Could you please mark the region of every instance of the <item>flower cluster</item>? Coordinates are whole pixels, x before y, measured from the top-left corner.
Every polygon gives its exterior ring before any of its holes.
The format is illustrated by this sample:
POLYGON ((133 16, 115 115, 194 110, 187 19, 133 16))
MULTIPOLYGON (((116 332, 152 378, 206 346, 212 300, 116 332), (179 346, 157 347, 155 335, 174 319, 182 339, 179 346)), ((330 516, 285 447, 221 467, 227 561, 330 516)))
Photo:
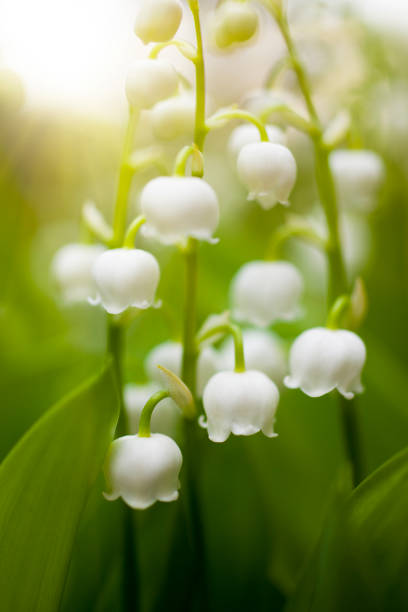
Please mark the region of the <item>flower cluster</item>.
MULTIPOLYGON (((283 383, 289 389, 298 389, 315 398, 336 390, 347 399, 362 391, 361 374, 366 358, 365 344, 354 331, 362 309, 355 295, 351 295, 344 272, 334 191, 342 207, 365 212, 373 209, 385 173, 382 161, 374 152, 336 149, 327 139, 342 141, 347 122, 323 133, 307 95, 310 118, 301 114, 288 97, 269 90, 250 96, 246 110, 233 107, 206 116, 203 48, 197 2, 190 2, 197 31, 197 47, 174 38, 184 15, 181 0, 143 0, 136 19, 135 32, 145 45, 153 43, 148 56, 135 62, 129 70, 125 87, 132 123, 142 112, 149 116, 156 138, 177 142, 181 134, 195 140, 177 153, 174 174, 152 178, 142 188, 139 199, 141 216, 127 227, 127 213, 134 132, 128 132, 112 229, 96 211, 84 215, 86 229, 93 243, 65 245, 54 257, 53 272, 67 301, 88 301, 100 305, 108 314, 109 325, 125 328, 133 315, 157 304, 156 296, 160 279, 160 265, 154 254, 135 246, 137 230, 154 242, 179 248, 188 266, 183 341, 168 340, 150 350, 144 364, 146 383, 128 383, 123 391, 129 432, 113 441, 105 464, 108 500, 122 498, 130 507, 144 509, 158 500, 168 502, 177 499, 182 455, 176 442, 181 415, 203 425, 211 442, 222 443, 232 434, 245 437, 260 432, 270 438, 275 437, 275 419, 283 383), (245 262, 234 275, 230 289, 230 314, 211 316, 199 331, 195 330, 198 244, 215 243, 221 208, 216 191, 205 178, 204 142, 208 132, 237 118, 241 123, 232 130, 226 146, 248 200, 258 202, 260 216, 280 203, 288 208, 297 177, 297 163, 288 143, 284 122, 311 135, 316 151, 317 179, 321 181, 319 192, 327 214, 327 236, 320 235, 311 224, 292 215, 279 226, 264 257, 245 262), (278 252, 284 241, 294 237, 308 240, 333 262, 341 278, 330 297, 330 312, 326 327, 307 329, 295 339, 286 358, 285 342, 271 326, 279 324, 288 338, 293 332, 289 324, 302 316, 305 284, 298 266, 281 258, 278 252), (181 78, 171 63, 157 57, 167 44, 174 44, 196 69, 196 90, 181 78), (203 407, 203 415, 194 413, 194 398, 203 407), (243 333, 237 323, 249 326, 243 333), (271 116, 276 116, 277 125, 271 124, 271 116)), ((254 39, 260 22, 257 11, 248 1, 223 0, 214 12, 213 38, 219 49, 231 48, 254 39)))

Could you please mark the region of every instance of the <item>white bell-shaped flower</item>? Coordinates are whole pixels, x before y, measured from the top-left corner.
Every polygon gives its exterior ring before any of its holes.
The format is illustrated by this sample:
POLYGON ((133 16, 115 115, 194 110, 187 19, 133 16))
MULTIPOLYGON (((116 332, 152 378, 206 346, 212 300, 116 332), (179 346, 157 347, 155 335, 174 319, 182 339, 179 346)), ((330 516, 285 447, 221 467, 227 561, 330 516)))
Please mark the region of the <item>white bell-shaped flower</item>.
POLYGON ((90 295, 95 294, 95 284, 92 273, 93 266, 96 260, 105 250, 104 246, 76 243, 72 243, 64 246, 58 250, 53 259, 52 264, 52 273, 58 284, 62 292, 64 299, 68 302, 75 302, 86 301, 90 295))
MULTIPOLYGON (((235 162, 240 152, 245 145, 260 142, 260 134, 258 129, 253 123, 245 123, 238 126, 231 132, 228 143, 228 150, 231 157, 235 162)), ((287 141, 286 134, 280 127, 272 125, 267 125, 266 129, 268 136, 269 142, 277 144, 286 145, 287 141)))
POLYGON ((145 309, 153 305, 156 291, 160 277, 160 270, 159 265, 155 257, 145 250, 121 248, 106 251, 96 259, 92 270, 97 292, 96 299, 91 300, 93 304, 101 303, 107 312, 111 314, 118 314, 130 307, 145 309))
POLYGON ((288 205, 288 199, 296 180, 297 168, 295 158, 287 147, 279 144, 268 142, 258 142, 244 145, 239 154, 237 162, 237 168, 240 179, 249 191, 248 200, 257 200, 264 209, 272 208, 277 203, 288 205))
POLYGON ((372 151, 366 150, 350 150, 342 149, 334 151, 330 154, 330 166, 332 170, 337 192, 341 206, 350 210, 365 212, 370 212, 376 205, 379 190, 384 179, 385 173, 384 165, 383 161, 379 155, 372 151))
POLYGON ((215 43, 219 48, 223 49, 232 45, 246 42, 252 38, 257 31, 259 19, 256 11, 250 3, 239 0, 224 0, 216 10, 214 16, 214 21, 213 26, 215 43))
POLYGON ((282 320, 289 321, 295 319, 300 313, 299 302, 303 289, 303 280, 298 270, 293 264, 283 261, 252 261, 241 267, 232 281, 231 292, 232 311, 234 318, 240 321, 247 322, 260 327, 267 327, 276 320, 282 320))
POLYGON ((203 399, 204 410, 207 418, 206 426, 210 440, 214 442, 224 442, 230 434, 246 436, 262 431, 268 437, 276 436, 274 429, 275 415, 279 399, 279 392, 276 385, 264 373, 253 370, 242 372, 220 372, 211 378, 204 390, 203 399))
POLYGON ((134 28, 135 34, 146 44, 153 42, 166 42, 172 39, 179 28, 183 13, 183 9, 180 0, 143 0, 137 16, 134 28))
MULTIPOLYGON (((243 331, 243 344, 246 367, 250 370, 257 370, 263 372, 277 384, 281 385, 287 370, 286 355, 281 340, 273 333, 263 329, 247 329, 243 331)), ((223 343, 220 350, 220 360, 224 370, 234 370, 235 364, 235 355, 233 339, 229 337, 223 343)))
POLYGON ((179 475, 182 463, 182 454, 177 444, 170 437, 160 434, 151 434, 151 437, 140 437, 136 435, 130 435, 115 439, 110 448, 105 464, 105 477, 108 489, 104 495, 107 500, 111 501, 121 497, 125 503, 134 509, 146 509, 157 501, 170 502, 178 499, 179 475))
POLYGON ((355 394, 363 391, 360 378, 366 357, 366 350, 363 341, 354 333, 347 330, 335 330, 324 328, 313 328, 302 333, 295 341, 290 351, 289 368, 290 374, 284 380, 286 386, 290 388, 300 388, 303 392, 312 397, 320 397, 336 388, 346 399, 351 399, 355 394))
POLYGON ((165 244, 176 244, 189 237, 211 242, 213 233, 217 227, 219 219, 219 207, 217 195, 211 186, 205 180, 195 177, 174 177, 159 177, 152 180, 145 186, 141 195, 141 205, 142 213, 146 218, 146 223, 141 230, 147 235, 153 236, 165 244))
POLYGON ((130 105, 138 110, 149 109, 159 102, 176 94, 178 87, 178 76, 172 65, 168 61, 157 59, 140 59, 135 62, 129 70, 126 81, 126 94, 130 105))
MULTIPOLYGON (((138 433, 140 416, 143 409, 150 397, 160 390, 160 385, 153 383, 148 383, 143 385, 133 384, 127 384, 124 389, 124 400, 129 430, 130 433, 134 434, 138 433)), ((181 411, 172 399, 168 398, 161 401, 159 406, 154 410, 151 420, 151 431, 155 433, 161 433, 172 437, 176 434, 179 423, 180 423, 181 411)))
MULTIPOLYGON (((159 385, 164 385, 167 381, 165 376, 158 367, 160 365, 173 372, 178 376, 181 376, 182 360, 182 344, 178 342, 168 341, 153 348, 147 356, 145 363, 145 370, 148 377, 153 381, 159 385)), ((216 350, 210 346, 206 346, 200 353, 197 362, 197 392, 198 396, 202 395, 204 388, 208 381, 219 369, 219 356, 216 350)))
POLYGON ((151 118, 153 131, 156 138, 167 141, 174 140, 183 136, 189 136, 191 141, 194 130, 195 116, 195 102, 193 97, 188 94, 183 94, 166 99, 160 102, 152 108, 151 118))

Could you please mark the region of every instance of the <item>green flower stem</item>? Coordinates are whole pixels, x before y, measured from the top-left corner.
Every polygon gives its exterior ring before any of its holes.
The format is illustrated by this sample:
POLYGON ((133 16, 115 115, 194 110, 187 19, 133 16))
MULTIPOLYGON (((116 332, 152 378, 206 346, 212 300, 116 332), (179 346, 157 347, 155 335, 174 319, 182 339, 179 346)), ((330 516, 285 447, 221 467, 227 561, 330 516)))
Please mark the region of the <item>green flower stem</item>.
POLYGON ((287 241, 293 238, 298 238, 314 246, 321 251, 326 252, 327 248, 327 242, 311 227, 302 224, 298 225, 293 224, 282 225, 273 235, 268 246, 265 259, 270 260, 278 259, 282 248, 287 241))
POLYGON ((349 295, 342 295, 337 299, 332 307, 329 312, 326 324, 327 328, 335 330, 343 327, 342 322, 344 317, 348 312, 350 308, 351 304, 351 299, 349 295))
MULTIPOLYGON (((124 608, 126 612, 135 612, 139 607, 140 588, 139 583, 139 570, 136 549, 137 545, 136 538, 136 526, 134 520, 134 512, 125 504, 122 509, 123 516, 122 525, 123 569, 123 588, 124 608)), ((120 401, 120 415, 116 433, 118 437, 127 434, 127 427, 123 396, 122 361, 124 338, 124 331, 123 327, 117 324, 111 315, 109 315, 108 324, 108 343, 107 350, 112 359, 113 365, 120 401)))
POLYGON ((197 343, 198 345, 214 336, 231 334, 234 340, 235 360, 235 372, 243 372, 246 370, 243 344, 242 330, 239 326, 231 323, 221 324, 206 331, 197 338, 197 343))
POLYGON ((197 320, 197 296, 198 274, 198 241, 189 237, 184 253, 185 265, 185 296, 184 317, 183 340, 182 371, 182 379, 189 388, 193 396, 196 397, 196 372, 197 352, 195 343, 195 339, 197 320))
POLYGON ((135 108, 130 108, 128 124, 126 130, 125 138, 120 163, 118 189, 114 213, 113 232, 113 247, 120 247, 124 239, 126 229, 128 201, 129 193, 134 172, 133 168, 129 164, 129 160, 133 146, 135 132, 139 117, 139 113, 135 108))
POLYGON ((170 397, 170 393, 165 390, 161 390, 156 393, 149 398, 143 409, 140 417, 139 426, 139 431, 138 433, 139 437, 150 437, 150 428, 151 418, 154 410, 159 403, 163 400, 170 397))
POLYGON ((203 175, 203 157, 202 153, 195 144, 183 147, 178 154, 175 162, 174 171, 174 175, 184 177, 186 172, 186 167, 188 159, 192 156, 192 166, 194 174, 203 175))
POLYGON ((266 123, 271 116, 271 115, 275 115, 283 119, 288 124, 312 137, 315 136, 318 131, 314 123, 300 115, 287 105, 285 104, 275 104, 263 110, 260 116, 261 120, 266 123))
MULTIPOLYGON (((275 11, 270 8, 271 12, 274 17, 284 39, 292 66, 297 76, 299 87, 303 96, 312 122, 316 129, 312 137, 314 147, 316 180, 320 199, 325 213, 329 236, 329 242, 327 251, 329 270, 328 303, 329 307, 341 296, 349 292, 339 232, 339 216, 334 182, 329 163, 329 152, 323 143, 323 131, 312 97, 309 82, 291 35, 287 19, 283 11, 275 11)), ((361 451, 354 403, 341 397, 340 401, 341 415, 347 455, 351 464, 353 481, 354 485, 358 484, 362 474, 361 465, 361 451)))
POLYGON ((261 139, 261 141, 266 142, 269 140, 266 128, 263 122, 258 117, 247 111, 239 109, 233 109, 217 113, 208 119, 206 125, 209 130, 216 128, 220 124, 222 125, 223 121, 228 120, 240 119, 252 123, 258 129, 261 139))
POLYGON ((166 48, 170 46, 175 46, 179 50, 182 55, 191 61, 195 61, 196 57, 196 49, 191 44, 186 41, 176 40, 178 39, 174 39, 169 41, 155 44, 151 50, 149 54, 149 59, 156 59, 161 51, 166 48))
POLYGON ((126 233, 123 245, 124 248, 133 249, 136 236, 141 226, 146 222, 146 218, 142 215, 136 218, 130 225, 126 233))

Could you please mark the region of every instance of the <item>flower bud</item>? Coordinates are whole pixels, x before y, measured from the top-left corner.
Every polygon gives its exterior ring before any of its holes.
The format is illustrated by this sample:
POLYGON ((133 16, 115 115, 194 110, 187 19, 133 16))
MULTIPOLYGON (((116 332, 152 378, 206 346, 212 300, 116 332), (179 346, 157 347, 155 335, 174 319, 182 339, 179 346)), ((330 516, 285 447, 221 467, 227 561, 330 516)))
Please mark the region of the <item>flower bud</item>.
POLYGON ((247 322, 262 327, 267 327, 276 320, 294 320, 299 314, 299 300, 303 290, 303 280, 297 268, 287 261, 253 261, 242 266, 232 281, 231 296, 233 315, 237 320, 247 322))
POLYGON ((143 0, 142 5, 137 16, 134 28, 135 34, 146 44, 153 42, 166 42, 172 39, 179 28, 183 12, 182 5, 180 0, 143 0))
POLYGON ((194 131, 195 115, 195 102, 192 96, 187 94, 176 96, 160 102, 153 107, 151 117, 153 130, 155 137, 162 140, 174 140, 182 136, 190 136, 191 140, 194 131))
POLYGON ((330 165, 332 170, 339 201, 341 206, 355 211, 370 212, 375 206, 377 199, 379 190, 384 179, 385 171, 383 162, 380 156, 373 151, 365 150, 349 150, 344 149, 333 151, 330 155, 330 165))
POLYGON ((177 74, 172 65, 168 61, 157 59, 141 59, 136 61, 129 70, 126 81, 126 94, 130 105, 135 108, 141 110, 150 108, 160 101, 172 96, 177 92, 178 84, 178 79, 177 74))
POLYGON ((142 213, 147 219, 142 231, 146 234, 154 237, 166 244, 176 244, 189 237, 211 242, 213 233, 218 225, 219 217, 219 208, 217 195, 211 186, 204 180, 196 177, 178 177, 159 177, 149 182, 145 187, 141 195, 141 205, 142 213))
POLYGON ((257 31, 259 22, 258 15, 254 8, 247 2, 232 0, 226 0, 215 10, 214 21, 214 37, 216 45, 222 49, 226 48, 232 45, 247 42, 254 36, 257 31))
POLYGON ((121 497, 125 503, 134 509, 146 509, 157 501, 170 502, 178 498, 179 479, 178 478, 182 463, 181 451, 175 442, 167 436, 160 434, 153 434, 149 437, 140 437, 136 435, 129 435, 116 439, 111 445, 104 469, 108 490, 104 495, 107 500, 111 501, 121 497))
POLYGON ((203 398, 203 404, 207 419, 207 427, 210 440, 214 442, 224 442, 230 434, 246 436, 254 434, 261 430, 268 437, 276 436, 274 429, 275 415, 279 399, 279 392, 276 386, 264 373, 253 370, 242 372, 221 372, 212 377, 205 388, 203 398))
MULTIPOLYGON (((235 128, 231 133, 228 143, 228 152, 235 161, 243 147, 248 144, 256 143, 260 141, 260 136, 258 128, 251 123, 245 123, 235 128)), ((287 140, 285 134, 281 128, 273 125, 267 125, 266 129, 268 136, 270 142, 277 144, 286 145, 287 140)))
POLYGON ((345 330, 335 330, 324 328, 313 328, 302 333, 295 341, 290 352, 289 368, 290 374, 284 381, 285 385, 290 388, 298 388, 311 397, 320 397, 336 388, 346 399, 352 399, 355 393, 359 393, 363 390, 360 379, 361 373, 366 357, 366 351, 364 343, 355 333, 345 330))
MULTIPOLYGON (((277 384, 281 384, 287 371, 286 358, 282 344, 279 338, 274 334, 266 330, 250 329, 243 330, 243 342, 245 361, 246 367, 250 370, 257 370, 264 373, 277 384)), ((234 348, 234 343, 231 338, 227 338, 222 345, 220 351, 220 360, 225 370, 234 370, 235 365, 234 348)))
MULTIPOLYGON (((145 370, 148 377, 159 385, 166 384, 166 380, 158 367, 160 365, 175 373, 177 376, 181 376, 183 344, 177 342, 167 341, 155 347, 148 355, 145 362, 145 370)), ((210 346, 206 346, 200 353, 197 362, 197 392, 198 396, 202 395, 204 388, 208 381, 219 369, 219 356, 216 350, 210 346)))
POLYGON ((105 250, 104 246, 86 244, 72 243, 64 246, 58 250, 53 259, 52 264, 52 272, 61 289, 64 299, 68 302, 86 301, 89 296, 95 293, 95 283, 92 274, 92 269, 96 260, 105 250))
POLYGON ((296 179, 297 168, 295 159, 289 149, 282 145, 268 142, 259 142, 245 145, 240 151, 237 162, 238 175, 249 191, 248 200, 257 200, 264 209, 272 208, 278 202, 285 205, 289 204, 288 199, 296 179))
POLYGON ((120 248, 106 251, 96 259, 92 271, 97 290, 97 298, 91 301, 95 304, 100 303, 109 314, 119 314, 130 307, 145 309, 153 305, 156 290, 159 282, 160 274, 159 264, 153 255, 143 250, 120 248))
MULTIPOLYGON (((141 413, 146 403, 150 397, 160 390, 160 386, 155 383, 150 383, 143 385, 129 384, 124 387, 124 400, 128 424, 130 433, 137 434, 139 427, 139 422, 141 413)), ((161 433, 173 437, 177 430, 177 426, 180 421, 181 411, 172 399, 168 398, 161 401, 152 414, 151 423, 151 431, 155 433, 161 433)))

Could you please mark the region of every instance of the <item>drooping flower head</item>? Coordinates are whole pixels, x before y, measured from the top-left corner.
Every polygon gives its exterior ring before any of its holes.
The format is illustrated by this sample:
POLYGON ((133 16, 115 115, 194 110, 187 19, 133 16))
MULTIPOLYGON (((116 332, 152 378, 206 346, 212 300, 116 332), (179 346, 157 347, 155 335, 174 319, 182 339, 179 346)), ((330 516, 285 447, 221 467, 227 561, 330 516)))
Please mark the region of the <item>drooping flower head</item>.
POLYGON ((345 208, 353 211, 370 212, 374 208, 378 198, 378 193, 385 176, 384 162, 379 155, 372 151, 366 150, 354 150, 340 149, 330 153, 330 165, 332 170, 340 205, 345 208))
POLYGON ((231 292, 232 313, 237 320, 250 323, 257 326, 264 327, 268 326, 276 320, 292 320, 299 315, 299 300, 303 290, 303 280, 297 268, 287 261, 252 261, 241 267, 232 281, 231 292))
POLYGON ((147 183, 141 195, 141 209, 146 218, 146 223, 142 230, 147 235, 151 235, 166 244, 176 244, 190 237, 205 241, 211 241, 219 220, 219 207, 217 195, 211 186, 205 180, 195 177, 158 177, 147 183))
POLYGON ((172 39, 179 28, 183 13, 183 9, 180 0, 143 0, 136 19, 134 29, 136 35, 146 44, 153 42, 166 42, 172 39))
POLYGON ((165 141, 175 140, 183 136, 189 136, 191 141, 193 136, 195 119, 195 101, 192 95, 186 93, 169 98, 160 102, 153 107, 151 116, 153 132, 156 138, 165 141))
POLYGON ((105 464, 104 472, 108 490, 104 495, 107 500, 111 501, 121 497, 126 504, 135 509, 146 509, 157 501, 170 502, 178 499, 179 475, 182 463, 182 456, 178 446, 170 437, 160 434, 152 434, 148 437, 140 437, 136 435, 130 435, 119 438, 112 443, 105 464))
POLYGON ((153 305, 156 291, 160 277, 160 270, 159 265, 155 257, 146 251, 138 249, 119 248, 106 251, 95 260, 93 267, 93 276, 98 294, 92 303, 101 303, 107 312, 111 314, 119 314, 130 307, 145 309, 153 305))
POLYGON ((178 79, 177 74, 172 65, 168 61, 157 59, 140 59, 135 62, 129 70, 126 81, 126 93, 130 106, 138 110, 149 109, 159 102, 176 94, 178 87, 178 79))
POLYGON ((276 386, 264 373, 252 370, 242 372, 221 372, 212 377, 205 388, 203 398, 203 405, 207 420, 206 426, 210 440, 214 442, 224 442, 231 433, 235 435, 249 436, 261 431, 268 437, 276 436, 274 429, 275 415, 279 399, 279 392, 276 386))
POLYGON ((269 209, 278 203, 289 205, 288 199, 295 183, 297 171, 296 161, 288 148, 280 144, 269 142, 255 142, 243 146, 239 154, 237 162, 237 169, 240 179, 249 192, 248 199, 258 201, 263 208, 269 209))
POLYGON ((216 10, 214 16, 214 21, 213 26, 215 43, 221 50, 235 44, 244 43, 248 41, 256 34, 258 27, 258 15, 256 11, 249 2, 243 2, 239 0, 224 0, 216 10))
POLYGON ((285 385, 290 388, 300 388, 303 392, 312 397, 319 397, 337 388, 340 393, 349 400, 356 394, 362 392, 361 373, 366 357, 366 350, 363 341, 353 332, 341 329, 335 330, 319 327, 304 331, 295 341, 290 351, 289 368, 290 374, 285 379, 285 385))
POLYGON ((95 294, 95 283, 92 274, 92 270, 95 260, 105 251, 105 247, 98 245, 72 243, 64 246, 58 250, 54 256, 51 267, 52 273, 60 288, 64 299, 68 302, 77 302, 86 301, 90 295, 95 294))

